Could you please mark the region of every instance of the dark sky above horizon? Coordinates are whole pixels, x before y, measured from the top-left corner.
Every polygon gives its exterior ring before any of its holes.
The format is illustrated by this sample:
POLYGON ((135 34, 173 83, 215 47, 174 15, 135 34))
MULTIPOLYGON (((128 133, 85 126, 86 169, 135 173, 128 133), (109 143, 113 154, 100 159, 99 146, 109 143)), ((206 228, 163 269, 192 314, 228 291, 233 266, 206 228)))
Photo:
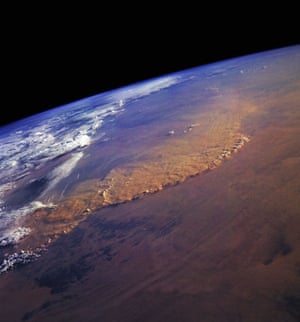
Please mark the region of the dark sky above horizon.
POLYGON ((155 19, 150 23, 140 18, 129 25, 119 23, 118 29, 109 29, 109 22, 100 23, 96 22, 91 26, 85 26, 83 22, 77 21, 68 24, 52 20, 43 21, 44 17, 37 19, 37 24, 24 22, 17 31, 2 42, 4 56, 3 63, 2 83, 5 105, 1 110, 0 125, 4 125, 42 111, 72 102, 76 100, 147 79, 213 62, 248 54, 298 44, 300 40, 296 29, 284 29, 278 25, 272 25, 259 29, 244 30, 242 36, 240 30, 244 25, 231 27, 221 24, 215 27, 195 24, 186 26, 183 22, 175 22, 172 26, 167 23, 156 25, 155 19))

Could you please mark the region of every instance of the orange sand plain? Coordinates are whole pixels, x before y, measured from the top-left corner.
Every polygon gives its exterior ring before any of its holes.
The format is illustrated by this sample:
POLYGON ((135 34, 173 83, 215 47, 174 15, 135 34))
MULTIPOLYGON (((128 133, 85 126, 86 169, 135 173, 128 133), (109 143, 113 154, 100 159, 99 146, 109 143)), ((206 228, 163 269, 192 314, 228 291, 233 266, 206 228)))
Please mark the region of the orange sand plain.
MULTIPOLYGON (((31 244, 33 248, 49 240, 53 240, 70 231, 90 214, 101 208, 130 201, 161 190, 166 187, 173 186, 205 171, 213 169, 239 152, 250 140, 249 136, 241 131, 241 121, 255 112, 255 106, 250 103, 242 102, 232 93, 227 93, 226 97, 222 96, 212 104, 203 112, 192 115, 185 115, 184 119, 173 125, 171 133, 165 132, 162 139, 156 141, 154 145, 149 147, 142 145, 134 147, 139 158, 130 162, 116 166, 102 179, 86 180, 77 185, 55 208, 37 210, 34 215, 29 217, 27 224, 35 232, 23 242, 31 244)), ((150 129, 146 126, 143 130, 139 128, 137 133, 131 133, 131 136, 147 135, 150 129)), ((116 151, 120 152, 121 147, 116 151)))

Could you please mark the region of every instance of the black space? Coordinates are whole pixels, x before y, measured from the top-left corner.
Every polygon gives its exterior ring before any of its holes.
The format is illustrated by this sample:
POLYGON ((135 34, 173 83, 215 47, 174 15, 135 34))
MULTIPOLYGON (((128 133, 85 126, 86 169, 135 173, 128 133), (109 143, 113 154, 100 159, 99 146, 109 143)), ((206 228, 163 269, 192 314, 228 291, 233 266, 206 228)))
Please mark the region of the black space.
POLYGON ((128 8, 119 8, 116 12, 102 8, 77 8, 76 14, 65 9, 64 11, 46 8, 36 8, 28 15, 28 7, 19 9, 18 14, 11 14, 10 24, 2 40, 2 79, 3 106, 1 113, 0 126, 36 113, 112 89, 169 73, 221 60, 266 50, 298 44, 300 38, 297 23, 292 17, 286 19, 284 15, 267 20, 265 16, 258 17, 250 15, 250 19, 238 12, 233 14, 234 18, 224 15, 222 21, 211 13, 204 14, 201 8, 177 9, 176 15, 170 11, 163 15, 158 7, 148 13, 148 8, 135 8, 135 11, 128 14, 128 8), (22 9, 27 10, 23 15, 22 9), (284 19, 290 23, 283 23, 284 19), (239 19, 233 20, 241 15, 239 19))

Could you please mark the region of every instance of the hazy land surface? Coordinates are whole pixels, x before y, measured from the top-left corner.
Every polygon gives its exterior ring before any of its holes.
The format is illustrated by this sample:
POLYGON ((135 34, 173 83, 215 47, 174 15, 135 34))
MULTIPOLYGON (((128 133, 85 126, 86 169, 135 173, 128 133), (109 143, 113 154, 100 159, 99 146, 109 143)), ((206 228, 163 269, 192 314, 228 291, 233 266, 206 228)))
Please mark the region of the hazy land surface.
MULTIPOLYGON (((193 103, 187 113, 172 111, 172 99, 158 100, 170 105, 169 119, 161 119, 159 111, 169 106, 160 106, 149 98, 149 112, 144 125, 140 123, 134 108, 129 123, 122 123, 122 116, 112 130, 112 144, 101 144, 101 155, 96 154, 100 147, 90 146, 94 164, 88 159, 81 161, 86 174, 80 185, 72 185, 55 211, 37 211, 28 223, 37 231, 22 242, 28 245, 37 245, 50 237, 55 240, 37 261, 2 275, 0 279, 1 315, 5 321, 271 321, 297 321, 300 317, 300 114, 300 80, 292 77, 293 62, 286 62, 275 74, 267 68, 259 79, 256 73, 242 74, 228 85, 218 84, 222 91, 214 94, 211 100, 202 99, 197 106, 198 95, 188 86, 193 103), (249 141, 237 152, 220 160, 218 156, 235 145, 242 136, 250 137, 249 141), (158 115, 152 112, 156 105, 158 115)), ((179 104, 180 94, 173 102, 179 104)))

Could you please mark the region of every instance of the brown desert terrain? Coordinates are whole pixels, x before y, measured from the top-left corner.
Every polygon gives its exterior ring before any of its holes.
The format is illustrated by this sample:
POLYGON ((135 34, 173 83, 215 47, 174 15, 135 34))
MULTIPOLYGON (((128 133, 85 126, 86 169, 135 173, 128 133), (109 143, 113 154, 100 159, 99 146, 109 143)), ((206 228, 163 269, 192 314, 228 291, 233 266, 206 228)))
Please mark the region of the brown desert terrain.
MULTIPOLYGON (((120 128, 115 134, 115 146, 102 144, 103 155, 96 156, 95 164, 89 165, 82 160, 82 166, 96 172, 70 188, 56 208, 39 210, 25 220, 35 232, 16 246, 19 250, 25 245, 34 248, 48 243, 48 249, 35 261, 0 276, 1 321, 107 321, 111 322, 156 321, 199 321, 294 322, 300 319, 300 80, 288 79, 288 73, 278 74, 271 87, 265 88, 265 81, 274 77, 271 70, 260 79, 247 79, 246 84, 255 84, 248 88, 241 82, 235 91, 225 90, 200 109, 196 102, 188 114, 179 114, 151 125, 151 134, 148 126, 120 128), (107 162, 100 162, 105 154, 107 162)), ((91 146, 88 153, 97 154, 98 146, 91 146)))

